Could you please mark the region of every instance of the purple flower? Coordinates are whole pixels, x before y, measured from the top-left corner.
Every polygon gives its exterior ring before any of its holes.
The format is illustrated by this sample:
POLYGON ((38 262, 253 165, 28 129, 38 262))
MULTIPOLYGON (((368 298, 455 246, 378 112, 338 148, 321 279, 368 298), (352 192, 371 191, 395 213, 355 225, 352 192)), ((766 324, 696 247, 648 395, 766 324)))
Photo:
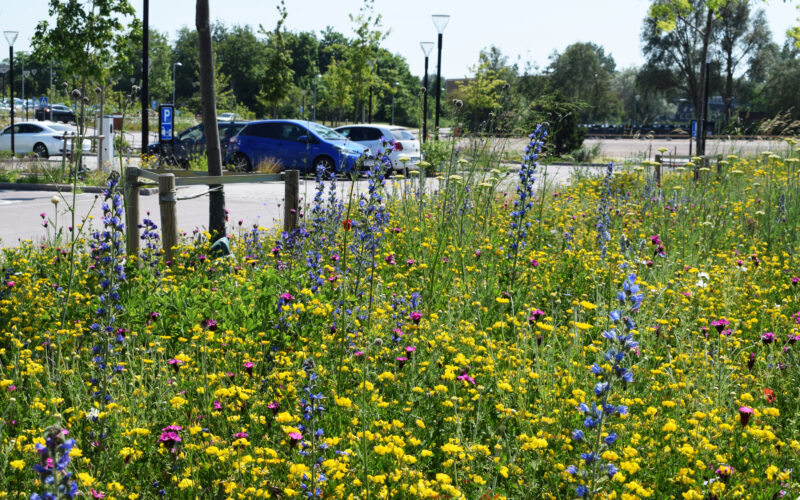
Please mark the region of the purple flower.
POLYGON ((742 426, 745 427, 747 426, 751 417, 753 413, 753 409, 747 406, 743 406, 739 408, 740 421, 742 426))

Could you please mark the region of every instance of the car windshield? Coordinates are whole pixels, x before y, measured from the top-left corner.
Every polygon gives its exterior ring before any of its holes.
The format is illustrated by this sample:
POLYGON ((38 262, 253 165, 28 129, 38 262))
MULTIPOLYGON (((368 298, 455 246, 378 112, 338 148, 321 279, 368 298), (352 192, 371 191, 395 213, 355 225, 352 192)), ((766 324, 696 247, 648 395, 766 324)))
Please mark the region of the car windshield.
POLYGON ((393 135, 396 140, 415 140, 415 138, 411 133, 406 130, 400 129, 395 129, 391 131, 393 135))
POLYGON ((327 127, 320 124, 311 122, 312 123, 308 123, 308 128, 322 139, 331 140, 347 140, 347 137, 327 127))

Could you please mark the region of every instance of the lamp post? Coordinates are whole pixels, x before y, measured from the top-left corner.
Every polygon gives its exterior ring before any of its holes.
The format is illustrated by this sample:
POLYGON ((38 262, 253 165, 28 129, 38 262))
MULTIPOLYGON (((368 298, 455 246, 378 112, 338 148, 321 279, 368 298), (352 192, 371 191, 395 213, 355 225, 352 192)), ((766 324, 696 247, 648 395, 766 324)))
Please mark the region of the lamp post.
POLYGON ((704 86, 701 111, 700 112, 700 118, 697 129, 698 130, 697 145, 697 156, 704 156, 705 154, 706 139, 707 133, 706 126, 708 119, 708 107, 710 74, 710 65, 711 61, 710 54, 707 54, 705 62, 704 81, 704 86))
POLYGON ((142 154, 147 154, 147 147, 149 143, 149 112, 148 114, 149 100, 149 0, 143 0, 142 23, 142 75, 141 98, 141 150, 142 154))
POLYGON ((15 141, 14 124, 15 118, 14 95, 13 90, 14 74, 13 51, 13 45, 16 40, 18 35, 18 31, 4 31, 4 35, 9 45, 10 84, 10 100, 11 132, 11 146, 12 156, 15 156, 15 141))
POLYGON ((391 116, 391 123, 392 127, 394 125, 395 109, 395 98, 397 90, 398 85, 399 87, 399 82, 394 82, 392 91, 391 116))
POLYGON ((424 78, 422 87, 423 89, 423 126, 422 141, 425 142, 427 138, 427 124, 428 112, 427 99, 429 82, 428 84, 428 69, 429 55, 435 43, 427 41, 425 42, 420 42, 420 46, 424 54, 424 78))
POLYGON ((317 88, 318 80, 321 76, 320 74, 316 74, 314 78, 313 96, 312 117, 312 121, 316 122, 316 115, 317 95, 317 88))
POLYGON ((174 106, 176 102, 176 67, 182 66, 182 62, 175 62, 173 65, 173 97, 172 102, 174 106))
POLYGON ((432 19, 438 33, 438 52, 437 69, 436 92, 435 126, 436 132, 436 140, 438 140, 439 134, 440 96, 441 98, 441 56, 442 50, 443 32, 449 21, 449 15, 433 15, 432 19))

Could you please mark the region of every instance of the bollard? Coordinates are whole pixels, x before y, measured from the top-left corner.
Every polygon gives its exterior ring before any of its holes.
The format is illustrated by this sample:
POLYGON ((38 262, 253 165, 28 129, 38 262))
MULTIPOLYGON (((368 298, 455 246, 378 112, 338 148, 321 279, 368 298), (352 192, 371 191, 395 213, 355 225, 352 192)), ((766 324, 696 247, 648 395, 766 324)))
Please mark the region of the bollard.
POLYGON ((168 265, 172 263, 173 257, 173 247, 177 246, 178 237, 176 205, 177 199, 176 187, 174 174, 163 174, 159 176, 159 202, 161 218, 162 234, 162 243, 165 254, 165 260, 168 265))
POLYGON ((284 172, 285 189, 284 218, 284 231, 289 232, 295 229, 297 225, 299 206, 299 170, 288 170, 284 172))
POLYGON ((127 236, 126 249, 129 256, 138 255, 140 239, 140 234, 138 225, 139 217, 139 203, 140 199, 138 178, 140 169, 136 167, 127 167, 125 171, 125 198, 126 216, 127 236))

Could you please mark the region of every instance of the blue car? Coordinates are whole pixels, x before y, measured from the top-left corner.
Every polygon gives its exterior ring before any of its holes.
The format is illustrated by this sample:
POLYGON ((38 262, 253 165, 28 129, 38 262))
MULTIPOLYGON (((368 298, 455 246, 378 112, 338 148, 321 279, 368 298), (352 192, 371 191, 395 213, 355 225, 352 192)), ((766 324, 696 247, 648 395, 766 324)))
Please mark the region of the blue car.
POLYGON ((335 131, 318 123, 298 120, 263 120, 250 123, 231 139, 227 151, 225 163, 232 166, 239 171, 252 171, 264 163, 280 166, 285 169, 296 169, 306 173, 315 173, 320 166, 330 175, 337 173, 348 173, 360 167, 369 152, 368 148, 352 141, 335 131))

